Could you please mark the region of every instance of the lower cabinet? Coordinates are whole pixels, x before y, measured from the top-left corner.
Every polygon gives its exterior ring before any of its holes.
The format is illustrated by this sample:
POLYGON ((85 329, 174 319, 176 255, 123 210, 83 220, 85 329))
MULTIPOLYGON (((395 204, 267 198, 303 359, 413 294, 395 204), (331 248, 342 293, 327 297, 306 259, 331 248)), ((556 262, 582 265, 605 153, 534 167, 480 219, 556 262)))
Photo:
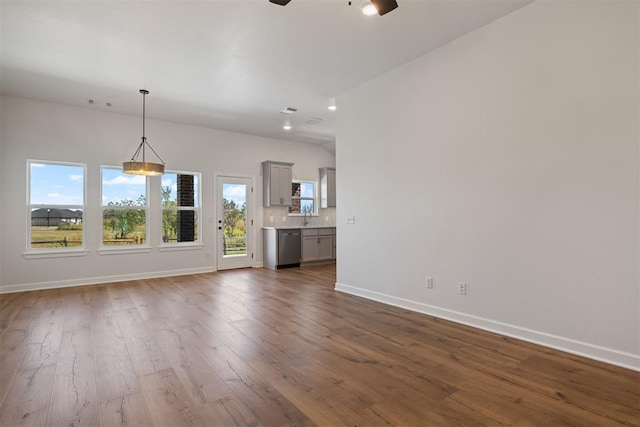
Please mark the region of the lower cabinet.
POLYGON ((318 237, 318 260, 329 260, 333 258, 333 238, 331 235, 327 236, 322 235, 318 237))
POLYGON ((306 262, 330 260, 333 258, 333 233, 331 228, 315 229, 302 229, 302 262, 306 262))

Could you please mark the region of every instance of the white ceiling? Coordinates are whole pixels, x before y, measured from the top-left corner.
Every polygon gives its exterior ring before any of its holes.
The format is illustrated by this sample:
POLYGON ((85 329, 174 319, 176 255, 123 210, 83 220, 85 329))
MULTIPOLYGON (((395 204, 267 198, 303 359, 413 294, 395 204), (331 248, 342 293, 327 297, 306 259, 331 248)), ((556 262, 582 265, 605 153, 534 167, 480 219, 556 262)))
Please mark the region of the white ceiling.
POLYGON ((429 51, 526 5, 532 0, 397 0, 400 7, 384 16, 365 17, 359 10, 364 0, 355 0, 350 7, 347 0, 293 0, 285 7, 274 5, 265 0, 153 1, 56 1, 0 0, 2 42, 0 85, 1 93, 114 112, 141 115, 141 88, 147 89, 147 117, 308 143, 319 143, 331 150, 335 140, 335 115, 326 108, 331 99, 429 51), (294 128, 288 132, 281 129, 285 117, 278 112, 286 107, 297 107, 299 112, 289 117, 294 128), (323 122, 310 125, 303 122, 310 117, 322 118, 323 122), (95 104, 89 105, 87 99, 95 99, 95 104))

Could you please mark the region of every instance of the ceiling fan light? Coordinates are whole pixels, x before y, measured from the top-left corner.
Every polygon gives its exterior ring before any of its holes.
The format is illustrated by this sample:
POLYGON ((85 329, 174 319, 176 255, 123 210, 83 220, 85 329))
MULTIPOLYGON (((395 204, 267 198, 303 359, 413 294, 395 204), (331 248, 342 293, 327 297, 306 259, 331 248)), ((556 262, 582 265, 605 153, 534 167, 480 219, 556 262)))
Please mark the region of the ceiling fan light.
POLYGON ((397 0, 370 0, 372 4, 374 4, 378 14, 382 16, 390 12, 398 7, 397 0))
POLYGON ((362 13, 366 16, 372 16, 378 14, 378 12, 376 8, 373 4, 368 1, 362 5, 361 9, 362 13))

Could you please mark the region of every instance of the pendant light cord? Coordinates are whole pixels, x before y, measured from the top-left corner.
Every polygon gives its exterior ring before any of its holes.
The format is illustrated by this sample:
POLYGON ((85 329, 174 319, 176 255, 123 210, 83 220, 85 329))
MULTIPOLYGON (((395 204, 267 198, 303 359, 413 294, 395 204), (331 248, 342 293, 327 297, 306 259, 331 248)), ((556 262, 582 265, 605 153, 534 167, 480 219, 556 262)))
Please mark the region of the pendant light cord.
POLYGON ((142 91, 143 95, 143 118, 142 127, 143 133, 142 137, 144 141, 145 139, 145 127, 146 107, 146 96, 147 92, 146 91, 142 91))
POLYGON ((134 162, 136 157, 140 154, 140 151, 142 151, 142 163, 146 162, 146 155, 145 157, 146 146, 148 146, 151 150, 158 158, 164 166, 165 162, 164 161, 147 141, 145 134, 146 107, 146 94, 148 94, 148 90, 141 89, 140 91, 143 95, 143 114, 142 129, 143 133, 141 142, 133 156, 132 155, 131 161, 134 162))
POLYGON ((142 91, 143 97, 143 119, 142 123, 143 127, 142 144, 142 159, 144 163, 145 161, 145 147, 146 143, 145 130, 146 105, 146 97, 147 91, 142 91))

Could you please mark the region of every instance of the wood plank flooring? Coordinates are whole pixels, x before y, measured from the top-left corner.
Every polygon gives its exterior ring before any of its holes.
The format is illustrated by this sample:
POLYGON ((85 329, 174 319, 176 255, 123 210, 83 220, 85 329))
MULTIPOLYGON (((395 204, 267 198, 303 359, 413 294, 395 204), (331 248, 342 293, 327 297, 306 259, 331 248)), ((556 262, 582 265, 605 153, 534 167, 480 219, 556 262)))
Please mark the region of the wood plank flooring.
POLYGON ((335 266, 326 266, 281 270, 253 269, 100 285, 0 295, 0 426, 307 426, 483 426, 506 425, 533 426, 640 426, 640 373, 616 367, 333 291, 335 266))

